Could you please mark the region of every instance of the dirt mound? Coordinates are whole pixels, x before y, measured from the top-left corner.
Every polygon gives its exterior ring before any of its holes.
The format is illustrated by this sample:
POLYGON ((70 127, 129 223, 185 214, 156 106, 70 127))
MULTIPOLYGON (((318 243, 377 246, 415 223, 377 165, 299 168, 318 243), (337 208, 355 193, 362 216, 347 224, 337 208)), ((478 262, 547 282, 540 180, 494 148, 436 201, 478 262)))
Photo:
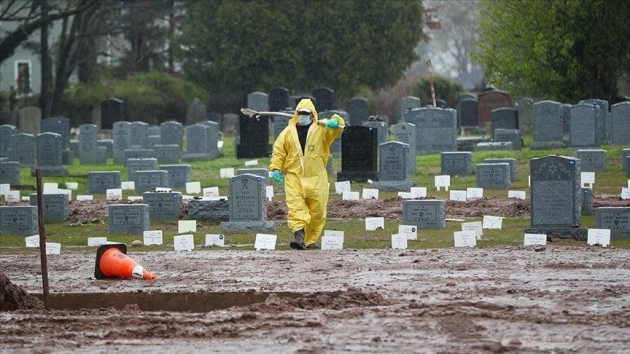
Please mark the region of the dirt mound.
POLYGON ((339 310, 356 307, 386 306, 391 303, 380 294, 375 292, 365 292, 358 288, 351 287, 346 291, 339 294, 330 294, 324 293, 309 297, 293 298, 280 297, 275 294, 270 294, 264 303, 249 305, 249 311, 272 312, 280 312, 289 311, 296 308, 307 310, 322 309, 326 309, 339 310))
POLYGON ((44 309, 44 303, 35 297, 30 295, 22 288, 13 284, 5 274, 0 272, 0 311, 10 311, 30 309, 44 309))

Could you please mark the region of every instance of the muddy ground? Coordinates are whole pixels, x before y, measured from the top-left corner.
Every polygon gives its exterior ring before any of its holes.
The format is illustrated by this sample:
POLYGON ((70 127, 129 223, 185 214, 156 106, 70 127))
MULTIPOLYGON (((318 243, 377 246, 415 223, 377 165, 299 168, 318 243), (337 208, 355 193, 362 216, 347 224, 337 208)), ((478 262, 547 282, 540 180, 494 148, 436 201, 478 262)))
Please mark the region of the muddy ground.
MULTIPOLYGON (((265 294, 266 300, 208 312, 179 312, 144 309, 146 304, 126 305, 118 309, 108 304, 80 310, 44 310, 25 295, 42 293, 39 255, 0 254, 0 271, 9 278, 4 282, 0 274, 0 303, 7 303, 7 297, 19 297, 23 306, 18 310, 0 312, 0 352, 34 353, 127 351, 137 353, 197 353, 218 352, 241 353, 381 353, 385 352, 472 353, 499 352, 532 353, 627 353, 630 348, 630 251, 612 248, 567 246, 555 241, 545 248, 520 246, 467 249, 460 248, 419 250, 251 251, 140 252, 130 248, 128 255, 156 275, 156 281, 94 279, 95 254, 91 251, 79 251, 48 257, 51 294, 72 293, 93 293, 124 302, 134 294, 156 294, 175 293, 183 298, 193 298, 193 294, 230 293, 265 294)), ((471 211, 489 215, 487 208, 495 208, 497 215, 529 215, 527 200, 486 199, 461 207, 448 202, 447 217, 472 216, 471 211)), ((375 206, 372 201, 331 203, 329 217, 364 217, 371 216, 400 217, 400 201, 390 200, 375 206)), ((614 197, 596 198, 595 205, 627 206, 627 202, 614 197)), ((270 206, 274 220, 281 220, 282 202, 270 206)))

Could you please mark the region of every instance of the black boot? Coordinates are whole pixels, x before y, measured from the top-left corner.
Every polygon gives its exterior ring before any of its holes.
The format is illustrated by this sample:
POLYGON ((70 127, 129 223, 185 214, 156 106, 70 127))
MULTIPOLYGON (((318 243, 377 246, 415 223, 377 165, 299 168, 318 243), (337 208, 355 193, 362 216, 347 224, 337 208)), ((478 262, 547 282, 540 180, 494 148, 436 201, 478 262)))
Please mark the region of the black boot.
POLYGON ((295 240, 290 242, 290 247, 294 249, 300 250, 304 250, 305 249, 304 240, 305 236, 305 232, 303 228, 299 230, 294 232, 294 234, 295 240))

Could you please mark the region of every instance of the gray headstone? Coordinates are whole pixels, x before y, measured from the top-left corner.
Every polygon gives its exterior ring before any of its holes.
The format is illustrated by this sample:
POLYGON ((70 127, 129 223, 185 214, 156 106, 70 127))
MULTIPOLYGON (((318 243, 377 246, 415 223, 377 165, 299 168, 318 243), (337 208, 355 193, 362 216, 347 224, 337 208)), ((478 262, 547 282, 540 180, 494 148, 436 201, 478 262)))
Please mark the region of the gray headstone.
POLYGON ((108 206, 109 210, 109 234, 130 234, 143 235, 144 231, 148 231, 150 228, 150 220, 149 205, 145 204, 113 204, 108 206))
POLYGON ((518 116, 518 112, 516 108, 502 107, 503 108, 498 108, 491 111, 492 128, 493 134, 496 141, 496 134, 493 133, 498 129, 512 129, 510 130, 520 129, 518 116))
POLYGON ((153 156, 157 159, 159 164, 178 164, 181 156, 181 150, 179 145, 172 144, 170 145, 155 145, 153 148, 153 156))
POLYGON ((135 194, 140 195, 145 192, 151 192, 158 188, 169 188, 169 178, 168 171, 160 170, 147 170, 145 171, 136 171, 134 183, 135 187, 135 194))
POLYGON ((291 118, 283 116, 275 116, 273 117, 274 137, 274 141, 278 137, 281 132, 288 126, 288 123, 291 118))
POLYGON ((311 94, 315 99, 315 107, 317 112, 321 112, 336 109, 334 101, 335 97, 334 92, 331 88, 325 87, 320 87, 313 90, 311 94))
MULTIPOLYGON (((69 216, 69 194, 58 193, 60 194, 43 194, 42 198, 43 206, 43 217, 46 222, 62 222, 67 220, 69 216)), ((37 196, 37 192, 29 195, 30 205, 37 207, 38 203, 37 196)))
POLYGON ((193 199, 189 200, 187 206, 188 216, 192 219, 196 220, 217 221, 229 221, 229 204, 228 200, 207 200, 202 198, 200 199, 193 199))
POLYGON ((416 185, 415 182, 410 181, 409 176, 409 145, 405 143, 392 141, 384 143, 379 145, 379 180, 373 183, 374 188, 387 191, 408 191, 411 187, 416 185))
POLYGON ((135 181, 135 175, 137 171, 158 170, 158 166, 157 159, 153 158, 131 158, 127 160, 127 181, 135 181))
POLYGON ((14 186, 16 185, 20 185, 20 166, 19 162, 15 161, 2 161, 0 164, 0 184, 9 184, 14 186))
POLYGON ((462 100, 459 105, 459 122, 460 126, 467 127, 474 127, 478 126, 478 103, 477 99, 471 98, 462 100))
POLYGON ((41 125, 42 113, 40 108, 32 106, 30 107, 25 107, 19 110, 19 130, 23 133, 27 133, 35 135, 40 134, 41 130, 41 125))
POLYGON ((504 91, 495 90, 483 92, 478 95, 478 126, 485 127, 487 123, 491 123, 491 111, 498 108, 507 107, 513 107, 512 100, 509 93, 504 91))
POLYGON ((533 141, 530 147, 532 149, 551 149, 564 147, 563 137, 564 131, 563 124, 563 107, 561 103, 553 101, 540 101, 533 104, 533 141))
POLYGON ((131 132, 130 130, 131 138, 131 146, 136 146, 140 148, 147 148, 147 144, 148 130, 149 125, 147 123, 139 121, 131 122, 131 132))
POLYGON ((113 154, 114 164, 120 165, 124 165, 125 163, 124 155, 125 149, 130 149, 132 145, 131 134, 131 123, 126 121, 118 121, 113 124, 113 154))
POLYGON ((101 129, 105 130, 109 130, 113 129, 114 123, 120 121, 126 121, 127 119, 125 115, 125 102, 119 99, 114 98, 101 102, 100 106, 101 112, 101 129))
POLYGON ((68 166, 70 166, 74 164, 74 154, 73 150, 69 149, 65 149, 63 150, 62 151, 62 164, 68 166))
POLYGON ((611 229, 611 239, 625 239, 630 238, 630 207, 600 207, 595 209, 596 215, 596 228, 601 229, 611 229))
POLYGON ((233 135, 237 135, 241 132, 239 132, 240 119, 239 115, 232 113, 227 113, 223 115, 222 119, 223 125, 222 123, 221 129, 224 133, 233 135))
POLYGON ((377 121, 369 121, 364 123, 363 122, 363 126, 375 128, 377 130, 378 144, 379 145, 387 142, 388 140, 388 127, 386 123, 385 122, 377 121))
POLYGON ((143 195, 143 203, 149 205, 149 210, 150 220, 178 220, 183 214, 183 202, 181 193, 172 192, 164 193, 145 192, 143 195))
POLYGON ((507 190, 510 186, 510 165, 507 163, 482 163, 476 165, 476 176, 477 188, 481 188, 491 190, 507 190))
POLYGON ((517 179, 517 160, 514 158, 487 158, 483 160, 483 163, 508 163, 510 167, 510 180, 512 181, 516 181, 517 179))
POLYGON ((191 165, 160 165, 159 170, 168 171, 168 180, 169 184, 168 187, 173 188, 185 188, 187 183, 191 181, 191 165))
POLYGON ((446 204, 444 200, 406 200, 402 202, 403 216, 403 225, 416 225, 420 229, 446 229, 446 204))
POLYGON ((29 206, 0 206, 0 235, 16 235, 31 236, 39 233, 37 207, 29 206))
POLYGON ((366 181, 370 179, 374 181, 378 179, 377 164, 377 146, 378 138, 376 129, 362 126, 349 126, 342 135, 342 153, 341 170, 337 175, 337 181, 366 181))
POLYGON ((269 102, 267 93, 257 91, 259 92, 252 92, 247 95, 247 108, 253 109, 257 111, 269 111, 269 102))
POLYGON ((186 150, 182 157, 182 159, 186 161, 201 160, 206 160, 211 159, 210 152, 212 141, 210 134, 210 127, 203 124, 195 124, 186 127, 185 131, 186 139, 186 150))
POLYGON ((66 149, 69 148, 70 135, 71 131, 71 126, 70 119, 65 117, 55 117, 49 118, 42 119, 41 124, 41 133, 50 132, 60 134, 62 143, 62 149, 66 149))
POLYGON ((422 108, 409 111, 407 117, 407 122, 416 125, 416 150, 417 154, 426 154, 450 151, 457 151, 457 122, 456 111, 452 109, 432 108, 422 108))
POLYGON ((472 158, 472 152, 465 152, 441 152, 441 175, 460 176, 467 176, 472 175, 473 171, 472 158))
POLYGON ((368 121, 369 115, 369 103, 367 99, 359 97, 355 97, 348 101, 348 109, 349 125, 354 126, 359 126, 364 122, 368 121))
POLYGON ((546 233, 551 236, 574 238, 582 240, 586 240, 586 229, 580 228, 581 222, 581 161, 575 157, 555 156, 548 156, 530 160, 531 196, 531 229, 526 229, 525 233, 546 233))
POLYGON ((406 122, 406 113, 412 109, 421 108, 421 102, 420 98, 413 96, 409 96, 402 98, 399 102, 397 106, 397 121, 401 123, 406 122))
POLYGON ((263 179, 259 176, 248 174, 243 174, 231 178, 229 184, 229 222, 221 222, 221 228, 222 232, 243 232, 257 230, 274 230, 275 224, 271 221, 267 221, 266 190, 266 185, 263 179))
POLYGON ((276 87, 271 89, 269 93, 268 99, 269 105, 269 110, 274 112, 286 110, 288 108, 292 106, 289 102, 289 89, 282 87, 276 87))
POLYGON ((186 125, 190 125, 198 123, 207 120, 207 109, 205 105, 196 97, 188 106, 186 112, 186 125))
POLYGON ((629 161, 630 155, 630 149, 622 149, 621 154, 621 158, 622 168, 625 172, 626 171, 627 176, 629 176, 630 178, 630 165, 629 161))
POLYGON ((160 127, 160 133, 162 145, 177 145, 181 149, 183 137, 183 125, 176 121, 169 121, 161 124, 160 127))
POLYGON ((573 106, 570 111, 570 147, 598 147, 601 142, 601 124, 598 124, 598 120, 597 117, 599 108, 594 105, 581 104, 573 106))
POLYGON ((593 213, 593 191, 589 188, 581 188, 582 193, 581 204, 581 209, 582 215, 592 215, 593 213))
POLYGON ((79 127, 79 159, 81 164, 97 164, 98 160, 97 151, 98 143, 98 129, 96 125, 90 124, 84 124, 79 127))
POLYGON ((88 173, 88 193, 93 194, 106 194, 107 189, 117 189, 121 188, 121 171, 94 171, 88 173))
POLYGON ((35 162, 36 138, 32 134, 22 133, 14 135, 12 140, 11 157, 10 161, 15 161, 19 162, 21 167, 31 167, 35 166, 35 162))
POLYGON ((512 142, 512 150, 521 150, 523 146, 523 139, 521 133, 519 129, 496 129, 494 132, 494 142, 512 142))
POLYGON ((208 143, 209 151, 211 155, 211 159, 222 157, 223 153, 219 150, 218 146, 219 136, 219 124, 213 121, 206 121, 202 123, 208 127, 208 143))
POLYGON ((161 128, 160 126, 150 125, 147 128, 147 136, 152 136, 154 135, 159 136, 161 133, 161 128))
POLYGON ((606 168, 607 156, 607 151, 603 149, 577 149, 577 156, 581 161, 581 172, 600 172, 606 168))
POLYGON ((532 130, 534 111, 533 109, 534 101, 533 99, 526 97, 522 97, 515 102, 515 106, 518 112, 519 122, 520 129, 528 134, 531 134, 532 130))
POLYGON ((630 101, 625 101, 627 102, 622 102, 612 105, 610 114, 612 123, 612 135, 611 137, 613 145, 630 145, 630 101))
POLYGON ((12 146, 12 139, 13 135, 17 134, 17 130, 15 126, 9 125, 0 125, 0 157, 5 157, 9 156, 9 151, 12 146))
MULTIPOLYGON (((62 155, 62 150, 61 135, 54 133, 43 133, 36 136, 37 153, 37 160, 36 164, 37 168, 41 169, 43 176, 68 176, 68 166, 63 166, 62 155)), ((35 175, 35 171, 33 168, 30 174, 35 175)))
POLYGON ((71 140, 69 143, 69 147, 72 151, 75 157, 76 156, 78 158, 80 153, 79 150, 80 145, 79 140, 71 140))
POLYGON ((409 146, 409 171, 410 175, 416 175, 416 128, 414 124, 410 123, 400 123, 392 126, 393 134, 393 140, 408 144, 409 146))
POLYGON ((103 165, 107 164, 108 157, 107 154, 107 148, 104 146, 98 146, 97 149, 97 164, 103 165))
POLYGON ((609 110, 609 105, 608 101, 600 99, 588 99, 579 101, 578 104, 591 104, 595 105, 599 107, 598 114, 598 123, 600 123, 601 135, 600 140, 600 144, 609 144, 611 140, 612 134, 612 123, 611 116, 609 110))
POLYGON ((123 155, 123 166, 128 167, 126 162, 130 159, 153 158, 154 154, 154 150, 146 149, 125 149, 123 155))
POLYGON ((112 158, 113 160, 114 143, 112 139, 103 139, 97 141, 97 148, 100 147, 105 147, 106 151, 107 159, 112 158))
POLYGON ((150 135, 148 136, 147 137, 147 149, 151 149, 152 150, 155 145, 161 145, 161 136, 159 135, 150 135))
POLYGON ((238 175, 251 174, 253 175, 260 176, 265 184, 268 185, 269 170, 265 168, 240 168, 235 170, 237 176, 238 175))

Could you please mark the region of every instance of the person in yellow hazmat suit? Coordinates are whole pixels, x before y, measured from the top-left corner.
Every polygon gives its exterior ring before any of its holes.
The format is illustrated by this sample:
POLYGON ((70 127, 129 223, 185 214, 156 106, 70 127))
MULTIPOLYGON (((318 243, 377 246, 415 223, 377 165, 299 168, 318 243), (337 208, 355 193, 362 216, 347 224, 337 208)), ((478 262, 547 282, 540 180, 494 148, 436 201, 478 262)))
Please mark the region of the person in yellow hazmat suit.
POLYGON ((330 154, 330 147, 335 139, 342 134, 343 129, 336 129, 345 125, 342 117, 335 114, 323 125, 318 124, 318 116, 313 103, 310 99, 302 99, 298 104, 292 118, 288 121, 288 126, 280 133, 273 146, 273 152, 269 168, 276 183, 283 184, 286 180, 285 193, 288 212, 287 218, 288 226, 293 230, 295 239, 289 243, 292 249, 303 250, 317 242, 326 222, 327 204, 329 195, 328 178, 326 167, 330 154))

